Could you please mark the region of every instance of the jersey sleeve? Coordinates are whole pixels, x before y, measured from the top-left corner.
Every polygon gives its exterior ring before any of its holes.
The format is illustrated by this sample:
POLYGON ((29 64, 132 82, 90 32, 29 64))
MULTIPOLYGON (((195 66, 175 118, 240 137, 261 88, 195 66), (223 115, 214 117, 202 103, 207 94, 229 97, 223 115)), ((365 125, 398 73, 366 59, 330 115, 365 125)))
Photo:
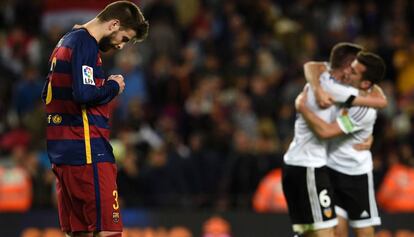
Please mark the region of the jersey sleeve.
POLYGON ((347 114, 342 115, 338 117, 337 118, 336 120, 339 126, 344 133, 347 134, 353 133, 372 125, 375 121, 376 117, 376 110, 373 109, 368 107, 352 107, 347 114))
POLYGON ((358 96, 359 92, 356 88, 342 84, 338 82, 333 78, 332 78, 328 75, 330 74, 326 72, 321 75, 321 84, 324 89, 330 94, 337 103, 343 103, 347 101, 351 96, 358 96))
POLYGON ((90 106, 102 105, 110 102, 118 93, 119 87, 117 82, 109 80, 101 87, 97 87, 95 84, 95 74, 94 69, 97 59, 97 53, 94 49, 97 47, 91 43, 90 39, 80 36, 72 51, 72 74, 73 82, 72 80, 73 97, 76 102, 90 106))

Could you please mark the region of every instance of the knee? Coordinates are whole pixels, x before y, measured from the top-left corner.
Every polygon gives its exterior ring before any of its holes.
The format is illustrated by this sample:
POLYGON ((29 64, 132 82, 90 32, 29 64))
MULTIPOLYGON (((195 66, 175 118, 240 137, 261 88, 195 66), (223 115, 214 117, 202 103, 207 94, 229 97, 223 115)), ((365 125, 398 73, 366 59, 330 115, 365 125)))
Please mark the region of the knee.
POLYGON ((363 228, 355 228, 355 233, 357 237, 374 237, 374 228, 372 227, 365 227, 363 228))
POLYGON ((347 237, 348 235, 348 226, 346 225, 338 225, 334 230, 334 236, 337 237, 347 237))
POLYGON ((103 231, 98 233, 93 237, 122 237, 122 232, 103 231))

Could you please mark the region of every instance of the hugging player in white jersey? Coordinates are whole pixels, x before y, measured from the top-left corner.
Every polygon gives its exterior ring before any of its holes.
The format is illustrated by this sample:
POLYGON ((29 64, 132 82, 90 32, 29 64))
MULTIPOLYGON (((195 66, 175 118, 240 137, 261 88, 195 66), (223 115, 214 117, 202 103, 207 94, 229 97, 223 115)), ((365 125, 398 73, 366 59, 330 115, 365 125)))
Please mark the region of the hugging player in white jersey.
MULTIPOLYGON (((327 142, 315 136, 303 117, 299 114, 295 123, 295 131, 294 138, 289 147, 284 157, 283 178, 283 189, 288 205, 290 218, 292 223, 293 231, 297 234, 303 236, 314 236, 329 237, 334 235, 333 228, 337 223, 333 200, 333 192, 326 167, 327 163, 327 142)), ((339 43, 332 50, 330 58, 331 70, 321 76, 320 85, 323 89, 330 92, 336 102, 341 103, 347 102, 367 106, 377 106, 383 104, 385 99, 376 96, 360 97, 357 89, 343 84, 339 83, 351 69, 351 62, 355 59, 356 55, 362 49, 358 45, 346 43, 339 43)), ((333 108, 324 109, 319 107, 316 102, 312 89, 308 94, 307 106, 319 117, 326 122, 330 123, 332 119, 333 108)))
MULTIPOLYGON (((329 168, 329 177, 334 190, 335 209, 339 220, 336 236, 341 237, 348 236, 346 219, 349 219, 349 224, 354 230, 357 237, 374 237, 374 230, 373 226, 381 224, 375 200, 372 172, 372 158, 370 150, 359 150, 355 149, 355 144, 361 143, 372 135, 374 125, 376 118, 376 110, 372 108, 357 106, 352 107, 344 106, 336 109, 334 116, 336 119, 330 123, 323 120, 316 115, 306 103, 306 99, 312 99, 307 95, 309 92, 304 91, 297 99, 296 104, 297 109, 302 115, 317 136, 322 139, 333 138, 328 144, 328 158, 327 165, 329 168)), ((360 52, 352 63, 352 70, 347 82, 354 87, 369 92, 373 85, 383 78, 385 71, 385 65, 382 59, 378 56, 374 54, 365 52, 360 52)))

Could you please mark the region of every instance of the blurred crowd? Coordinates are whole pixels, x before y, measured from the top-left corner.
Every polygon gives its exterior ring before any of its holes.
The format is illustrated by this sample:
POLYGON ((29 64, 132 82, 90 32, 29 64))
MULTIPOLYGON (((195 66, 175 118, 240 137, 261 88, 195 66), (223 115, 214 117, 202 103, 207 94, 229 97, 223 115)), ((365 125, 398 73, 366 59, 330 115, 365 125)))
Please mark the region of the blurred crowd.
MULTIPOLYGON (((305 84, 302 67, 309 60, 327 61, 331 47, 336 43, 346 41, 357 43, 382 56, 387 64, 386 79, 380 83, 389 101, 388 107, 380 111, 375 127, 373 148, 375 186, 380 198, 380 209, 391 211, 414 211, 414 202, 409 202, 399 207, 389 205, 395 193, 409 200, 414 200, 414 159, 413 155, 414 135, 413 121, 414 103, 414 2, 406 0, 369 0, 365 1, 317 0, 137 0, 150 24, 149 38, 141 44, 129 45, 126 50, 102 55, 106 74, 123 74, 126 85, 125 92, 112 102, 111 139, 119 169, 118 183, 123 207, 182 208, 218 210, 254 209, 253 198, 262 179, 281 168, 284 153, 292 138, 295 118, 294 100, 305 84)), ((31 191, 19 191, 22 202, 0 204, 0 210, 6 210, 12 206, 22 210, 54 207, 54 178, 45 150, 45 133, 46 119, 40 95, 48 68, 49 56, 60 37, 76 23, 85 23, 111 0, 82 0, 1 0, 0 5, 0 167, 0 195, 29 187, 31 191)), ((282 192, 277 178, 274 190, 275 194, 282 192)), ((280 210, 271 205, 258 211, 280 210)))

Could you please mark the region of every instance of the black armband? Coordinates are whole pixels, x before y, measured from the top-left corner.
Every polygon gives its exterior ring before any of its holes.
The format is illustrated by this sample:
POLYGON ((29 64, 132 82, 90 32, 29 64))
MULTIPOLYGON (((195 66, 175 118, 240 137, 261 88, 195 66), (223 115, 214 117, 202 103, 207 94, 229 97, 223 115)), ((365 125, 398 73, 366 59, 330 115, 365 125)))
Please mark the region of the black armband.
POLYGON ((353 101, 355 100, 356 96, 352 95, 350 96, 349 97, 346 101, 345 100, 344 106, 348 108, 352 106, 353 101))

